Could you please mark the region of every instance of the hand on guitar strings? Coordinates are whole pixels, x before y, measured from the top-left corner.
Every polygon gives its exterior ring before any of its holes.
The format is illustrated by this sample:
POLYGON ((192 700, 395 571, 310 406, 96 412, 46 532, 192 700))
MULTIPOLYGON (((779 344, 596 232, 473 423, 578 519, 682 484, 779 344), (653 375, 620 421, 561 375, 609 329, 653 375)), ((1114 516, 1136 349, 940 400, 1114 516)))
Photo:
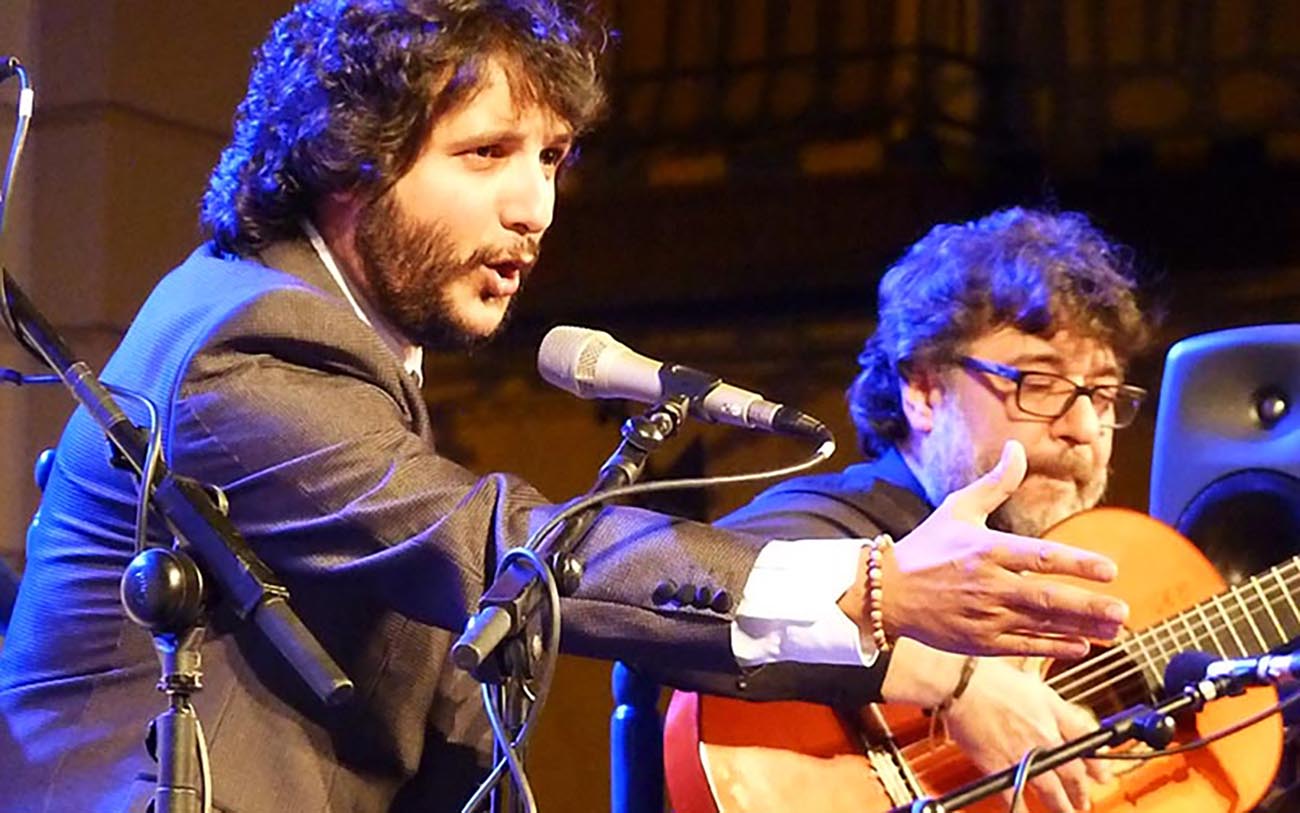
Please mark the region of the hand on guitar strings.
MULTIPOLYGON (((948 734, 982 772, 992 773, 1014 765, 1029 748, 1048 749, 1095 730, 1098 721, 1088 709, 1066 702, 1035 673, 1026 672, 998 659, 984 659, 975 671, 968 690, 947 710, 945 722, 948 734)), ((1050 813, 1069 813, 1090 808, 1089 794, 1093 783, 1103 784, 1111 780, 1110 772, 1102 762, 1074 760, 1035 777, 1028 783, 1050 813)), ((1011 801, 1011 791, 1001 794, 1008 805, 1011 801)))
MULTIPOLYGON (((992 530, 986 526, 987 517, 1018 488, 1028 468, 1022 444, 1008 440, 995 467, 966 487, 950 494, 924 522, 880 557, 883 593, 880 604, 886 638, 909 637, 943 650, 975 655, 1031 655, 1075 660, 1088 653, 1088 639, 1110 640, 1117 636, 1129 611, 1124 601, 1071 584, 1042 578, 1039 574, 1067 575, 1107 583, 1116 576, 1116 564, 1106 557, 1059 543, 992 530)), ((841 599, 841 606, 870 636, 870 620, 863 611, 865 594, 863 579, 841 599)))
MULTIPOLYGON (((1039 659, 980 658, 960 696, 946 705, 946 710, 936 715, 935 724, 982 773, 995 773, 1013 765, 1031 748, 1047 749, 1094 730, 1097 722, 1090 711, 1065 701, 1041 679, 1039 659)), ((889 703, 906 703, 929 708, 942 707, 953 692, 965 658, 906 638, 898 640, 882 689, 883 698, 889 703)), ((1046 810, 1059 813, 1088 809, 1091 784, 1110 782, 1110 772, 1103 763, 1075 760, 1034 778, 1030 784, 1046 810)), ((1002 794, 1005 803, 1010 804, 1011 791, 1002 794)))

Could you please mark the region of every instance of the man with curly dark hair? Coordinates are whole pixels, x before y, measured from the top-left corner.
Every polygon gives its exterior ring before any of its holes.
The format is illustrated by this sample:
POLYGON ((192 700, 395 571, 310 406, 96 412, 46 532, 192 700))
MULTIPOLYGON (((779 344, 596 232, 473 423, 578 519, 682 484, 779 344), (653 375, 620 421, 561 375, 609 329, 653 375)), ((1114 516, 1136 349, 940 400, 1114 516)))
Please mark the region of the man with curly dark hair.
MULTIPOLYGON (((204 686, 195 703, 209 733, 215 803, 221 811, 388 811, 457 809, 484 774, 490 740, 475 681, 449 663, 450 632, 461 630, 503 555, 555 510, 536 491, 510 474, 474 475, 438 453, 419 385, 422 347, 470 347, 498 331, 533 266, 553 212, 556 176, 603 103, 596 63, 606 35, 582 13, 545 0, 310 0, 277 23, 259 53, 234 129, 203 200, 202 221, 211 239, 157 285, 104 371, 104 379, 140 390, 160 408, 167 457, 174 470, 223 489, 231 520, 291 591, 294 608, 356 683, 355 697, 339 708, 324 709, 260 637, 217 604, 203 649, 204 686)), ((791 545, 618 507, 602 513, 583 540, 585 575, 564 604, 564 645, 570 652, 626 660, 678 685, 750 697, 862 702, 876 697, 885 656, 873 647, 862 540, 841 540, 815 560, 784 555, 791 545)), ((117 601, 119 576, 133 553, 134 481, 109 463, 98 428, 79 412, 65 431, 29 543, 28 566, 0 663, 0 810, 141 811, 152 790, 154 767, 140 743, 141 726, 160 706, 150 637, 127 621, 117 601)), ((1018 476, 1015 468, 970 490, 966 515, 942 518, 888 560, 893 583, 883 606, 892 628, 924 641, 951 640, 957 620, 970 651, 1064 654, 1117 632, 1123 604, 1072 586, 1043 587, 1021 575, 1025 569, 1110 579, 1114 563, 1087 553, 992 533, 979 520, 1018 476), (967 603, 998 593, 997 611, 979 622, 893 612, 893 600, 926 586, 955 561, 973 574, 967 603), (955 556, 944 551, 955 534, 970 543, 955 556)))
MULTIPOLYGON (((1126 254, 1080 214, 1010 208, 971 222, 935 226, 891 267, 879 283, 877 326, 859 357, 861 369, 847 396, 866 461, 836 474, 795 478, 770 489, 719 523, 723 527, 783 538, 870 536, 885 531, 901 538, 1000 462, 1010 446, 1022 448, 1028 462, 1024 481, 988 516, 991 527, 1036 537, 1058 522, 1098 503, 1105 489, 1115 432, 1134 420, 1146 392, 1122 381, 1126 363, 1149 342, 1149 324, 1137 304, 1135 275, 1126 254)), ((996 659, 971 660, 923 646, 903 635, 896 643, 881 691, 887 701, 916 702, 928 691, 951 693, 943 708, 948 732, 980 767, 991 772, 1012 765, 1029 747, 1049 747, 1093 729, 1091 715, 1061 699, 1037 676, 996 659)), ((1074 762, 1039 777, 1032 785, 1049 811, 1084 809, 1090 782, 1107 777, 1102 764, 1074 762)), ((906 596, 912 612, 957 613, 946 590, 906 596)))

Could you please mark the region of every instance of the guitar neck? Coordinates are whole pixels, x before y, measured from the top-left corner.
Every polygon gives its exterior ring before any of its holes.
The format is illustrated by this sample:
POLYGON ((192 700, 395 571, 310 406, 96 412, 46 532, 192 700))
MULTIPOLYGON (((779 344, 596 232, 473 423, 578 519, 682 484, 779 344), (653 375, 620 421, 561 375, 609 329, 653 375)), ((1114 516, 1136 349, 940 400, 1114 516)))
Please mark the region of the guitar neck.
POLYGON ((1240 658, 1273 650, 1300 636, 1300 607, 1293 596, 1300 587, 1300 556, 1297 556, 1136 634, 1120 645, 1131 659, 1141 666, 1148 685, 1154 689, 1162 687, 1164 669, 1175 654, 1189 650, 1199 650, 1221 658, 1240 658))

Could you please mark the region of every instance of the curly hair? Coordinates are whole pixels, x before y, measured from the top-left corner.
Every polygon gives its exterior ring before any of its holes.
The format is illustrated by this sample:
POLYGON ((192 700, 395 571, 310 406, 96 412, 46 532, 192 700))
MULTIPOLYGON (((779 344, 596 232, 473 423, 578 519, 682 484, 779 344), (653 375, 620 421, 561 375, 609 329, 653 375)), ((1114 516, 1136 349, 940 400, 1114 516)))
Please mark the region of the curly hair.
POLYGON ((846 395, 862 453, 872 459, 908 436, 909 426, 901 407, 900 385, 911 370, 936 368, 956 359, 964 344, 995 328, 1010 327, 1047 339, 1063 328, 1102 342, 1114 351, 1121 364, 1141 350, 1150 339, 1149 328, 1137 303, 1137 280, 1127 250, 1111 242, 1083 214, 1008 208, 969 223, 937 225, 886 272, 879 285, 877 326, 858 358, 861 369, 846 395))
POLYGON ((246 96, 236 110, 233 135, 212 174, 201 205, 201 227, 221 251, 247 255, 274 241, 299 234, 299 222, 324 195, 349 189, 372 197, 389 187, 414 163, 436 120, 468 100, 483 83, 489 61, 501 65, 517 102, 540 104, 562 117, 578 134, 590 127, 606 102, 597 64, 608 34, 586 8, 552 0, 307 0, 278 20, 256 54, 246 96))

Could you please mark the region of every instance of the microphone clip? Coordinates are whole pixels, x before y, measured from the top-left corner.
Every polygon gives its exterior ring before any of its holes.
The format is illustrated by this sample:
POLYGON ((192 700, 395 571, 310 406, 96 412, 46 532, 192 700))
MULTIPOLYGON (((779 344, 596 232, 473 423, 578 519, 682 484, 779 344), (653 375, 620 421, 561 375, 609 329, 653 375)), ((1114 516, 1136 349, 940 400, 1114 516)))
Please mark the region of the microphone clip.
POLYGON ((679 399, 684 399, 692 416, 707 422, 715 421, 701 406, 703 398, 723 383, 722 379, 710 373, 679 364, 664 364, 660 369, 658 374, 664 399, 652 409, 652 413, 679 399))
POLYGON ((661 401, 642 414, 625 420, 620 429, 622 441, 601 467, 594 492, 633 483, 639 479, 649 454, 660 446, 679 429, 689 411, 693 400, 690 395, 678 394, 661 401))

